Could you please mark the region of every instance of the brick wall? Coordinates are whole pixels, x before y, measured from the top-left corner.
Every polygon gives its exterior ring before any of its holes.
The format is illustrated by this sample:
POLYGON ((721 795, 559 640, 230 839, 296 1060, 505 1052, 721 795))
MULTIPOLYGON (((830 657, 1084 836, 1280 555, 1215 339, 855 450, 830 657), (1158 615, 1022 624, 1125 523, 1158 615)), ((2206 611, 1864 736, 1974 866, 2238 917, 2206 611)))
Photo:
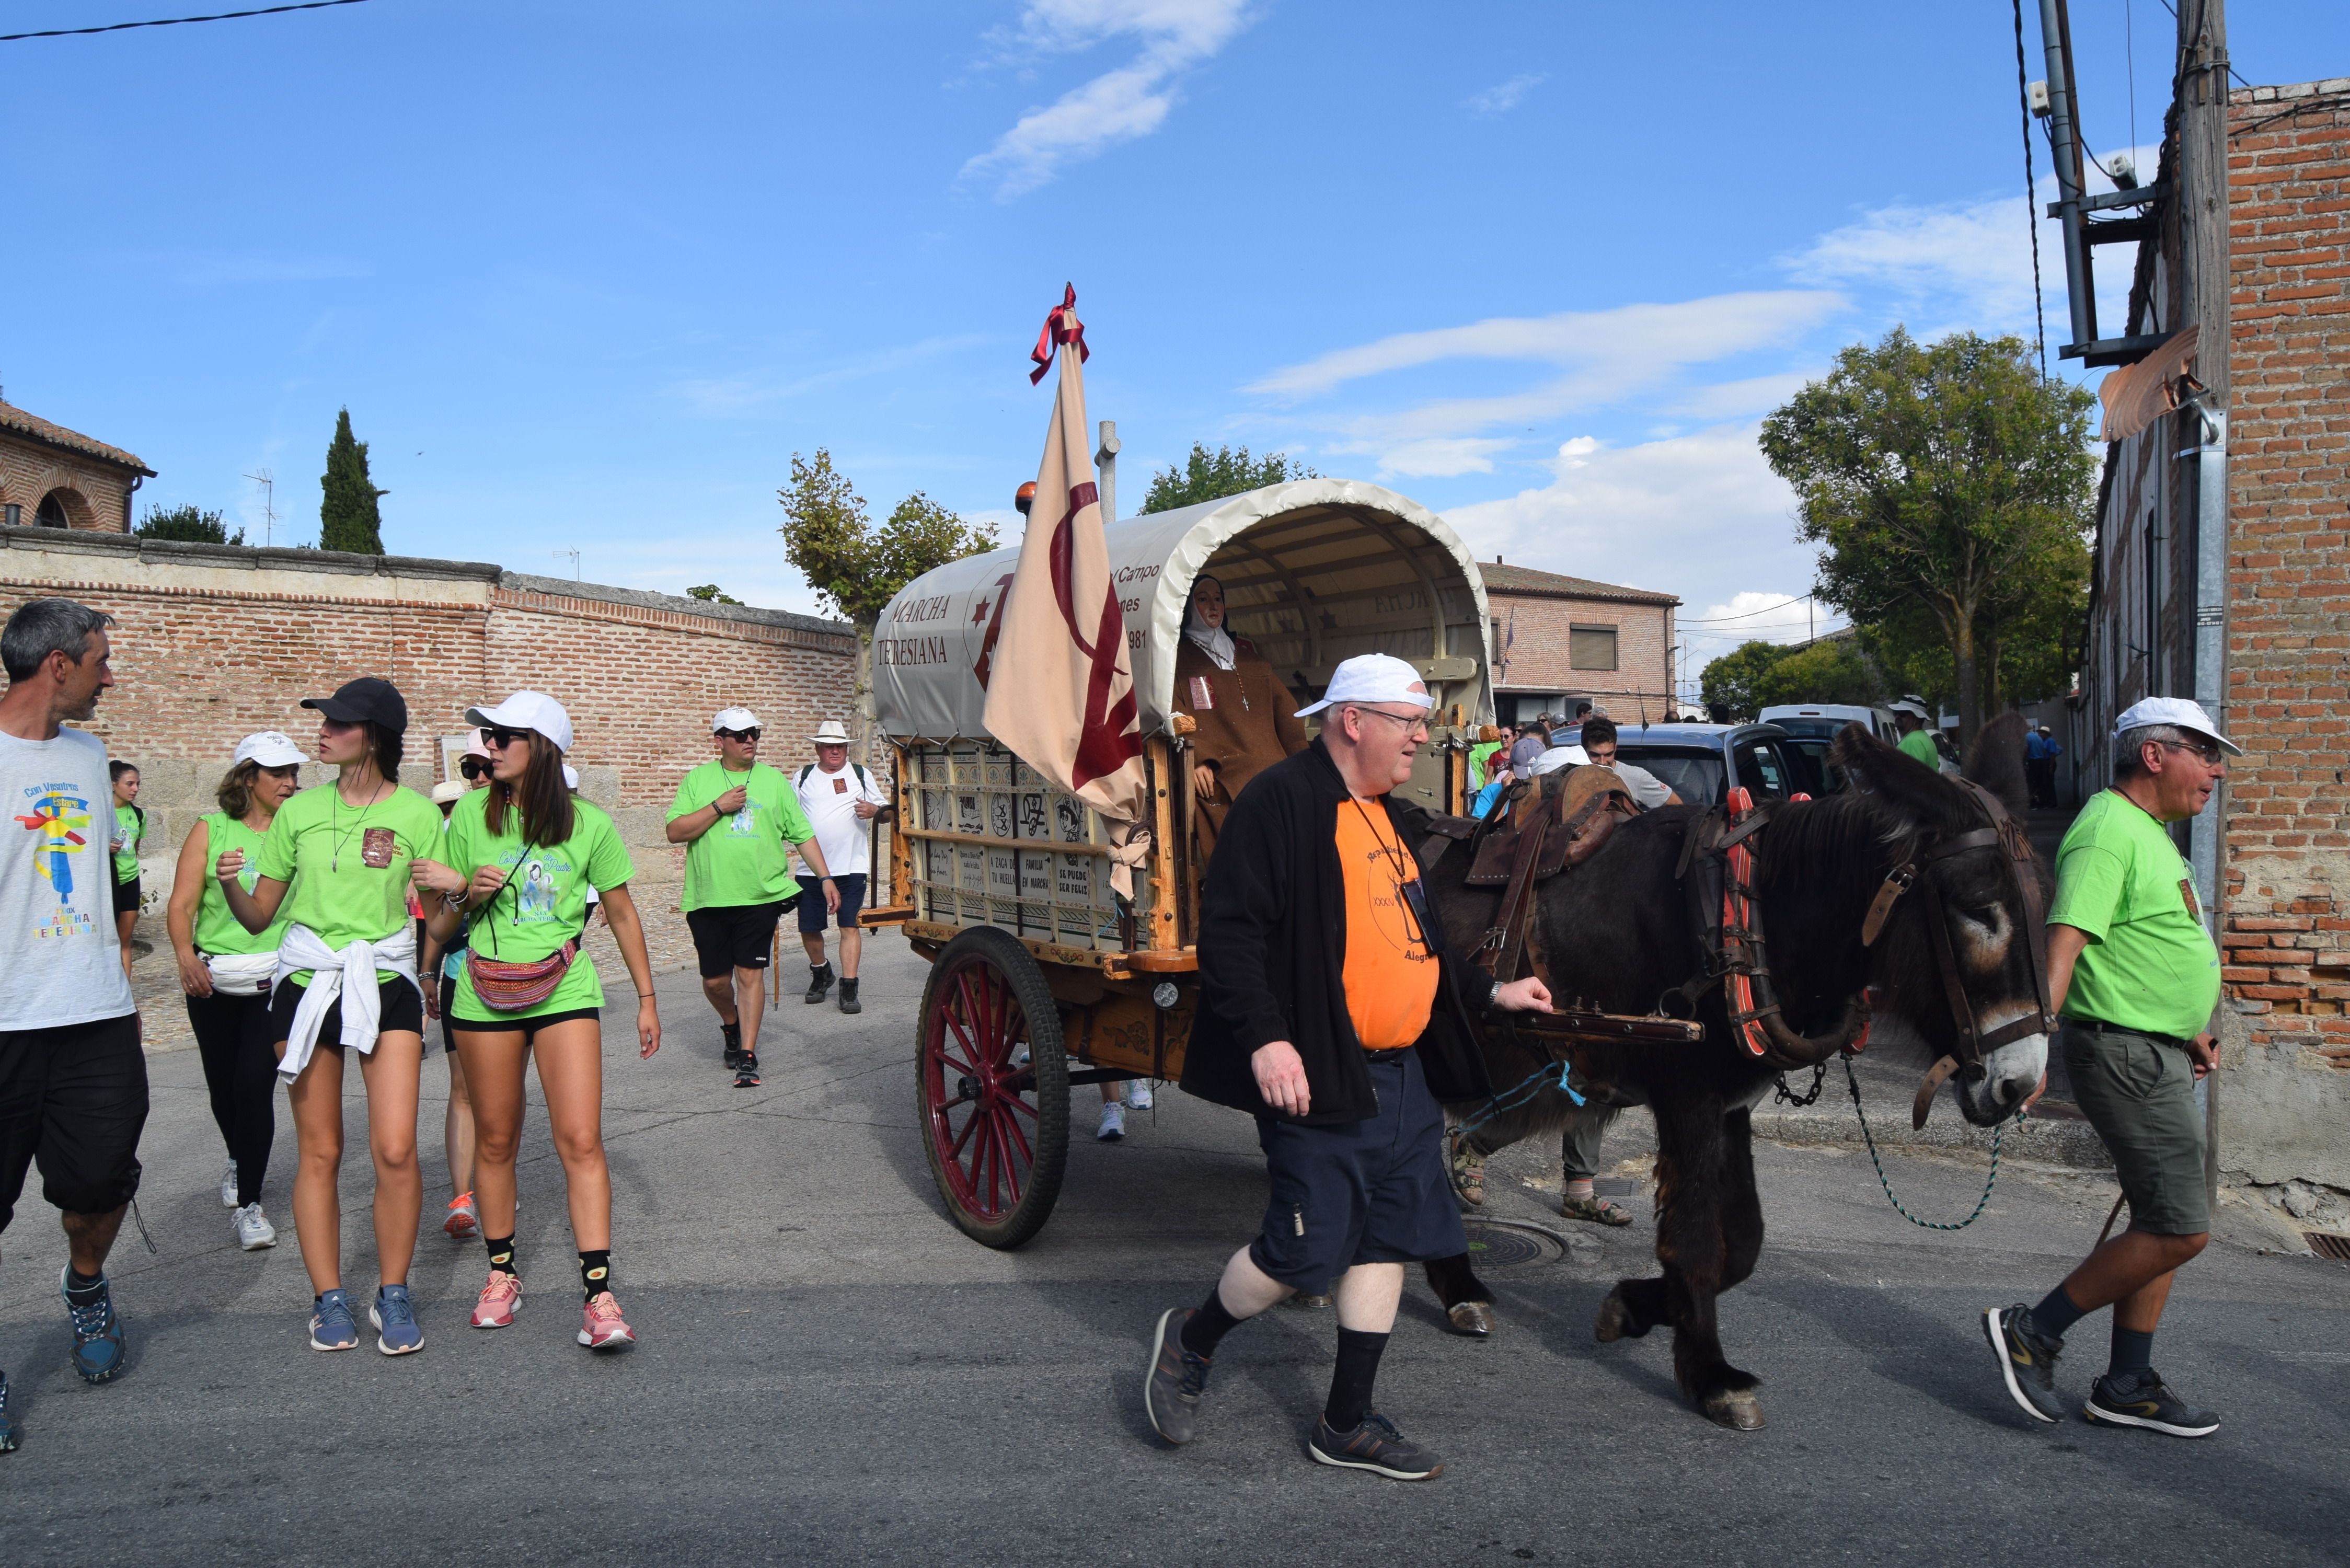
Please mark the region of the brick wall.
POLYGON ((42 497, 57 491, 72 528, 123 533, 126 529, 126 506, 136 474, 113 465, 0 431, 0 504, 21 506, 20 522, 34 526, 42 497))
POLYGON ((1499 691, 1590 695, 1607 702, 1612 717, 1622 718, 1625 708, 1610 697, 1633 697, 1644 695, 1659 705, 1668 701, 1672 689, 1669 663, 1671 613, 1669 607, 1505 592, 1488 587, 1489 614, 1496 624, 1494 646, 1497 659, 1514 616, 1515 633, 1506 670, 1497 683, 1499 691), (1614 626, 1617 631, 1617 669, 1611 671, 1571 669, 1569 630, 1575 626, 1614 626))
POLYGON ((236 739, 255 729, 284 729, 309 748, 317 719, 297 704, 361 673, 384 676, 400 687, 411 713, 403 782, 422 789, 440 776, 439 737, 461 731, 464 709, 528 685, 556 696, 572 716, 584 794, 615 811, 644 880, 672 885, 681 877, 681 852, 664 843, 661 818, 682 771, 713 755, 707 723, 720 706, 751 706, 775 738, 764 754, 779 766, 813 758, 804 737, 820 717, 848 717, 856 645, 845 626, 805 617, 502 572, 493 565, 175 544, 19 527, 0 530, 0 618, 27 597, 63 593, 114 616, 113 662, 119 683, 87 728, 142 769, 143 802, 154 817, 147 855, 151 887, 160 887, 190 820, 205 809, 236 739))
POLYGON ((2225 945, 2230 1045, 2246 1071, 2231 1078, 2231 1167, 2249 1137, 2292 1151, 2255 1179, 2310 1177, 2350 1188, 2350 1151, 2340 1135, 2350 1096, 2350 680, 2344 670, 2350 649, 2350 79, 2237 91, 2230 105, 2231 272, 2230 539, 2227 724, 2248 755, 2232 764, 2226 791, 2225 945))

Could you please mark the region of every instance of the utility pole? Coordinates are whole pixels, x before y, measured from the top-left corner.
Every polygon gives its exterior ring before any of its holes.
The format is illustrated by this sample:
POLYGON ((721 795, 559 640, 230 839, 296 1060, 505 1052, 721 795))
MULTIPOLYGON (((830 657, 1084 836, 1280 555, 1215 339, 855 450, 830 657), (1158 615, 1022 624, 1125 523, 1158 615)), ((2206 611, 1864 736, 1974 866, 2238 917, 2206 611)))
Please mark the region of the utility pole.
POLYGON ((1103 521, 1106 524, 1118 519, 1116 475, 1117 457, 1121 449, 1115 421, 1102 420, 1098 424, 1099 443, 1095 458, 1098 477, 1099 504, 1103 521))
POLYGON ((263 468, 244 475, 249 480, 261 485, 265 493, 265 545, 274 545, 274 474, 272 469, 263 468))
POLYGON ((2060 199, 2047 209, 2047 216, 2061 218, 2072 341, 2059 348, 2060 358, 2079 358, 2086 368, 2134 364, 2170 337, 2168 332, 2099 338, 2095 291, 2094 250, 2100 244, 2135 244, 2158 233, 2158 219, 2150 214, 2095 221, 2089 214, 2114 210, 2148 207, 2168 193, 2162 184, 2127 187, 2091 197, 2085 191, 2087 155, 2079 120, 2080 104, 2074 79, 2066 0, 2038 0, 2048 78, 2034 88, 2046 104, 2033 112, 2046 114, 2060 199))

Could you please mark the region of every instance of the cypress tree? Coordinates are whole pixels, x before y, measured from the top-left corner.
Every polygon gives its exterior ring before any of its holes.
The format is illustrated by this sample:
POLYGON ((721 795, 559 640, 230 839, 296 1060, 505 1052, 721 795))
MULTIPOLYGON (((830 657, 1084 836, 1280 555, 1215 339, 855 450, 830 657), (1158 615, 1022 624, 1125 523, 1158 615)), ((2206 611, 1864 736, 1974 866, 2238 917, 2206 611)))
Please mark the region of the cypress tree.
POLYGON ((373 487, 368 470, 368 445, 355 440, 347 407, 339 411, 336 431, 328 452, 326 473, 322 476, 321 529, 319 549, 380 555, 385 554, 380 536, 380 496, 389 492, 373 487))

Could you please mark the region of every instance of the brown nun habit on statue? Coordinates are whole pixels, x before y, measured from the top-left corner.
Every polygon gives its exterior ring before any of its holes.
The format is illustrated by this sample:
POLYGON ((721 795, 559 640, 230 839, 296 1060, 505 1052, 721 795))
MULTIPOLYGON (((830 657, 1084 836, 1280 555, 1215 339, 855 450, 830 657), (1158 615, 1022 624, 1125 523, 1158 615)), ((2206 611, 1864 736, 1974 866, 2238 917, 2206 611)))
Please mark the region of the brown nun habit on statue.
POLYGON ((1307 738, 1302 722, 1294 715, 1297 701, 1247 638, 1230 637, 1232 668, 1225 670, 1191 633, 1198 625, 1195 609, 1186 604, 1185 628, 1176 658, 1173 702, 1176 711, 1191 715, 1198 726, 1191 737, 1193 760, 1214 770, 1217 788, 1197 796, 1193 818, 1201 866, 1207 865, 1231 803, 1259 772, 1305 748, 1307 738))

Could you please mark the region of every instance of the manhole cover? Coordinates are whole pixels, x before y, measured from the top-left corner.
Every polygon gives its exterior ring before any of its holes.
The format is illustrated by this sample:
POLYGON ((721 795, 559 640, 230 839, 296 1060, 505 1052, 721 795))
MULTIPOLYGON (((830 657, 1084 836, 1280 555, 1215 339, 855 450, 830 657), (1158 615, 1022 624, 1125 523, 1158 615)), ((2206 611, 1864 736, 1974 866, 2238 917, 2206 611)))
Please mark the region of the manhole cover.
POLYGON ((2309 1231, 2303 1233, 2306 1242, 2317 1255, 2350 1262, 2350 1236, 2325 1232, 2309 1231))
POLYGON ((1537 1227, 1508 1221, 1480 1220, 1466 1222, 1471 1264, 1476 1269, 1504 1268, 1556 1262, 1565 1255, 1565 1247, 1556 1236, 1537 1227))

